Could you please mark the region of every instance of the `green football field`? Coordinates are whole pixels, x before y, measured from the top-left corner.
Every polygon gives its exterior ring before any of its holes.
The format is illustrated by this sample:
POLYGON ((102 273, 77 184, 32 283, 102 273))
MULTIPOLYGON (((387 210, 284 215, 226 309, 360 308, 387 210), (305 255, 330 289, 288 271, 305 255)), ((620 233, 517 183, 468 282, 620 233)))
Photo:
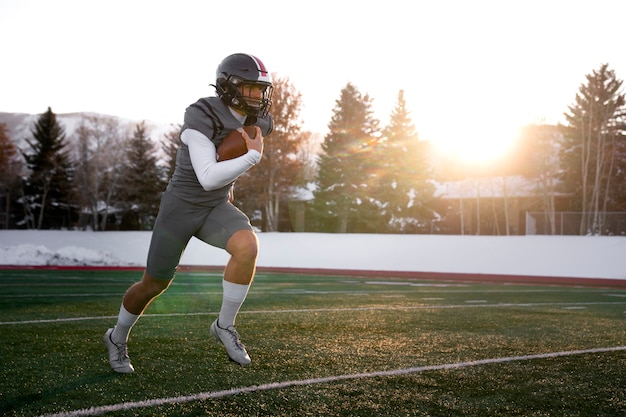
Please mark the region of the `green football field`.
POLYGON ((141 276, 139 271, 47 270, 0 270, 0 359, 0 416, 377 416, 626 416, 626 289, 546 285, 486 284, 452 281, 429 281, 382 277, 317 276, 259 273, 237 320, 238 331, 253 361, 246 369, 228 361, 222 347, 210 338, 208 330, 221 304, 221 275, 210 272, 180 272, 169 290, 151 305, 132 332, 128 351, 137 372, 123 376, 110 371, 102 338, 105 331, 114 325, 124 290, 141 276))

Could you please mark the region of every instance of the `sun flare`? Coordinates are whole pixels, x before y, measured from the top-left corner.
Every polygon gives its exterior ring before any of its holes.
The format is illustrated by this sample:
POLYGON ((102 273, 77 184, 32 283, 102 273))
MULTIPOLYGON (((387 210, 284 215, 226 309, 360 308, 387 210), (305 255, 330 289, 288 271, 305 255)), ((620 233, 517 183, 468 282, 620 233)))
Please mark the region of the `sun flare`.
POLYGON ((495 162, 506 155, 512 148, 519 135, 519 127, 506 126, 503 124, 493 124, 492 122, 491 126, 472 127, 471 125, 463 124, 463 128, 459 129, 442 130, 433 141, 434 146, 439 154, 448 158, 474 165, 483 165, 495 162))

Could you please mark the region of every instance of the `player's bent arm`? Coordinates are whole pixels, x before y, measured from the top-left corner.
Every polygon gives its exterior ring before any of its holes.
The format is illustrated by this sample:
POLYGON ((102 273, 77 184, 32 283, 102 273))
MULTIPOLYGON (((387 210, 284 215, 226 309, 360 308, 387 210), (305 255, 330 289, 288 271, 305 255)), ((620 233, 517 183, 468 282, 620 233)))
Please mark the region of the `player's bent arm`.
POLYGON ((237 158, 225 161, 217 162, 215 145, 203 134, 197 130, 189 129, 185 129, 181 135, 181 140, 188 146, 192 165, 199 182, 204 190, 208 191, 220 188, 232 182, 251 167, 260 161, 261 155, 257 150, 250 150, 245 154, 237 158))

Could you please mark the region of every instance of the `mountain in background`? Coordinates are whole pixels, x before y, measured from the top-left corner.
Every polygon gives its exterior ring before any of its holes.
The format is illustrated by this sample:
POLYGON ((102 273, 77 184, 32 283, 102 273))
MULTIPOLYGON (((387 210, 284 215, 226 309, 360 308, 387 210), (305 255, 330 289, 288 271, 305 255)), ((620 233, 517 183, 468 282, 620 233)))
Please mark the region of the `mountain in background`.
MULTIPOLYGON (((41 114, 14 113, 0 112, 0 124, 4 123, 7 125, 9 138, 13 140, 17 147, 24 149, 28 146, 26 140, 32 138, 32 130, 41 114)), ((75 113, 56 114, 57 119, 64 129, 67 139, 71 143, 75 133, 84 118, 95 116, 114 119, 118 121, 121 126, 126 126, 128 130, 128 135, 131 136, 136 126, 142 122, 142 120, 133 120, 114 116, 88 112, 79 112, 75 113)), ((165 135, 172 130, 177 129, 177 125, 156 122, 144 120, 149 137, 154 141, 160 143, 165 135)))

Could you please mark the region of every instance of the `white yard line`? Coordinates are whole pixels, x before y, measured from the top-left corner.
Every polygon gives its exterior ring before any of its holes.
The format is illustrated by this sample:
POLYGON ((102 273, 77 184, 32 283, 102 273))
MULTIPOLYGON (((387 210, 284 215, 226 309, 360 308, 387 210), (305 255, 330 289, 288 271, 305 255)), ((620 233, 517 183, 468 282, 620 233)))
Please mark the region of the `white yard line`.
POLYGON ((448 370, 475 366, 561 357, 585 354, 594 354, 626 350, 626 346, 612 347, 556 352, 528 355, 486 359, 473 361, 452 363, 374 372, 340 375, 316 378, 271 383, 210 392, 205 392, 182 396, 161 398, 132 402, 128 402, 45 415, 40 417, 67 417, 100 415, 105 413, 170 404, 175 404, 219 398, 242 394, 301 386, 314 385, 349 380, 378 377, 385 377, 412 374, 428 371, 448 370))

